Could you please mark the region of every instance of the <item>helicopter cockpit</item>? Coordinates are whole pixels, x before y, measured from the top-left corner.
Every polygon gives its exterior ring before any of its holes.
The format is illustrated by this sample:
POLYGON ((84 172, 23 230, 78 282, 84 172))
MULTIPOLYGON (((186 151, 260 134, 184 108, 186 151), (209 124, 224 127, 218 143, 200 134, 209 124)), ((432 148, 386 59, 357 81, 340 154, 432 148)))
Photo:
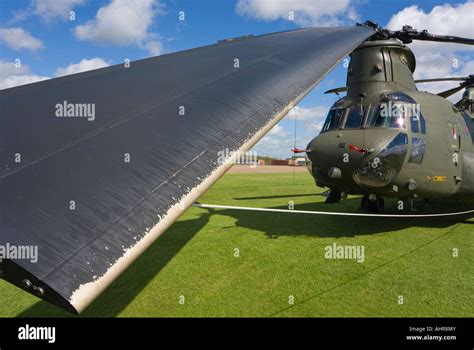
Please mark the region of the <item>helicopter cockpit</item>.
POLYGON ((334 130, 351 129, 385 128, 406 130, 409 123, 412 133, 426 134, 426 122, 421 112, 419 105, 404 93, 393 93, 388 95, 383 95, 380 102, 374 105, 362 106, 364 105, 344 107, 344 99, 337 101, 331 108, 321 130, 321 133, 334 130))

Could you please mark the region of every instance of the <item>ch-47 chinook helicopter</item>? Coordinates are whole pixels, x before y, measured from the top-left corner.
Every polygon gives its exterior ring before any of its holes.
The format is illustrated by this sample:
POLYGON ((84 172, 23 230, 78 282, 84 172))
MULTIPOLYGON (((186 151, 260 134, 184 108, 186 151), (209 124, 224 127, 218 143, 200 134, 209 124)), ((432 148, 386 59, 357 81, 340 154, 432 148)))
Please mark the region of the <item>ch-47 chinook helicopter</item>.
POLYGON ((335 203, 349 194, 362 194, 361 211, 380 213, 384 208, 384 197, 396 197, 403 200, 418 198, 426 199, 474 193, 474 122, 473 118, 474 94, 474 75, 464 78, 440 78, 414 81, 413 75, 416 65, 416 60, 411 50, 405 45, 413 40, 423 40, 473 44, 474 40, 433 35, 425 31, 419 32, 406 25, 401 31, 394 32, 379 28, 373 21, 365 24, 374 27, 377 33, 352 52, 347 75, 347 87, 333 89, 325 92, 330 93, 348 92, 346 96, 338 100, 331 108, 320 134, 308 144, 306 151, 311 163, 310 170, 318 186, 331 188, 325 203, 335 203), (461 81, 459 86, 436 95, 418 90, 415 83, 449 80, 461 81), (465 88, 464 96, 454 105, 446 98, 465 88))
POLYGON ((313 163, 312 171, 318 184, 332 189, 328 202, 337 202, 344 193, 365 193, 362 207, 381 212, 385 196, 430 198, 474 192, 474 151, 471 137, 474 127, 471 118, 474 88, 472 76, 461 80, 461 85, 438 96, 417 91, 412 77, 416 59, 404 44, 416 39, 474 44, 474 40, 433 35, 408 28, 395 32, 382 29, 370 21, 362 25, 343 27, 305 28, 270 34, 226 39, 211 45, 57 78, 0 91, 0 258, 0 277, 22 289, 73 313, 80 313, 99 295, 183 213, 232 166, 232 162, 220 161, 222 153, 233 154, 249 150, 341 61, 351 53, 346 96, 333 106, 321 134, 308 145, 308 155, 313 163), (463 99, 454 106, 445 99, 450 93, 466 88, 463 99), (25 247, 37 247, 38 261, 21 255, 25 247), (64 113, 56 113, 64 105, 64 113))

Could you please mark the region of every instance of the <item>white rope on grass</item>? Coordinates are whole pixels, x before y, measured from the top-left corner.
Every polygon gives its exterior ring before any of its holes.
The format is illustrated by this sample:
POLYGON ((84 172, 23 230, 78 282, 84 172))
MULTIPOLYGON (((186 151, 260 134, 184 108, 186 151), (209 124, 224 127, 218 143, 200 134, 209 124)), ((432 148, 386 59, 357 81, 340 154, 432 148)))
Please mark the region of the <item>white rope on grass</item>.
POLYGON ((466 211, 449 213, 429 214, 380 214, 358 213, 329 212, 323 211, 313 211, 297 210, 283 209, 267 208, 245 207, 236 206, 214 205, 208 204, 194 203, 193 206, 202 208, 215 209, 221 209, 242 210, 246 211, 269 212, 304 214, 321 215, 342 216, 365 217, 382 217, 403 218, 438 217, 458 216, 467 214, 474 213, 474 210, 470 210, 466 211))

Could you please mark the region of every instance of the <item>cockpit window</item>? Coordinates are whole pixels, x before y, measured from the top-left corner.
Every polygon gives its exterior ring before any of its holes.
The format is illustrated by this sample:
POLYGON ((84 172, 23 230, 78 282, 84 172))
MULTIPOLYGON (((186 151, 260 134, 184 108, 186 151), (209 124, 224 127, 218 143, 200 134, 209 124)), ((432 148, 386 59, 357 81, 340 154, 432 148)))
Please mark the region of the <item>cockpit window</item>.
POLYGON ((420 106, 413 98, 402 92, 393 92, 395 93, 390 93, 384 96, 389 106, 390 104, 392 112, 397 113, 404 116, 405 121, 409 122, 411 129, 412 133, 417 133, 426 134, 426 123, 425 119, 422 114, 420 106))
POLYGON ((330 130, 339 129, 340 126, 342 121, 345 114, 346 109, 340 108, 333 108, 329 111, 328 115, 321 132, 325 132, 330 130))
POLYGON ((399 103, 397 102, 395 103, 385 103, 371 107, 369 111, 367 122, 367 127, 378 127, 387 128, 402 129, 406 129, 406 120, 405 113, 398 108, 399 103))
POLYGON ((419 117, 415 116, 410 116, 409 119, 410 119, 411 129, 413 133, 418 133, 420 132, 419 127, 419 117))
POLYGON ((411 132, 416 133, 426 134, 426 122, 422 114, 421 113, 418 115, 413 115, 409 116, 410 123, 411 127, 411 132))
POLYGON ((426 134, 426 124, 425 119, 421 113, 420 114, 420 122, 421 130, 420 130, 422 134, 426 134))
POLYGON ((413 133, 417 133, 426 134, 426 123, 424 118, 421 112, 419 105, 415 104, 409 104, 405 106, 407 108, 405 113, 410 122, 411 130, 413 133))
POLYGON ((412 146, 411 153, 409 158, 409 162, 411 163, 420 164, 422 163, 426 147, 426 143, 425 139, 419 138, 413 138, 412 141, 412 146))
POLYGON ((416 103, 415 100, 406 94, 402 92, 393 92, 395 93, 390 93, 386 95, 387 99, 390 100, 398 102, 415 103, 416 103))
POLYGON ((365 113, 365 109, 359 106, 360 107, 356 107, 349 109, 349 110, 344 127, 345 129, 350 128, 361 128, 363 121, 365 113))

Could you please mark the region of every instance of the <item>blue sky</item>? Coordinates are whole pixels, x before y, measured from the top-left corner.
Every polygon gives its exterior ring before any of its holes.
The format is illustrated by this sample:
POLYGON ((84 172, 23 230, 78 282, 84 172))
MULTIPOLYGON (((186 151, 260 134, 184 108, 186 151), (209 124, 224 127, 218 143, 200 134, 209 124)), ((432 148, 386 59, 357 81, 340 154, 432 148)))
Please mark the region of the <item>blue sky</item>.
MULTIPOLYGON (((315 25, 351 25, 358 21, 373 19, 382 25, 400 29, 402 24, 410 24, 419 29, 428 29, 436 33, 474 37, 474 2, 468 1, 348 0, 166 0, 0 0, 0 88, 4 88, 43 79, 123 62, 126 57, 133 60, 213 43, 220 39, 248 34, 259 34, 315 25), (295 11, 295 21, 287 20, 288 11, 295 11), (185 21, 179 21, 179 11, 184 11, 185 21), (69 20, 70 10, 75 12, 75 20, 69 20), (21 67, 13 65, 19 58, 21 67)), ((416 77, 431 77, 473 74, 474 70, 472 49, 455 45, 417 43, 411 47, 417 55, 419 67, 416 77), (453 59, 457 59, 459 63, 453 67, 453 59)), ((297 146, 304 147, 317 133, 328 107, 335 101, 336 97, 321 94, 327 89, 345 85, 346 69, 341 64, 311 93, 301 102, 295 113, 297 117, 297 146)), ((259 153, 282 157, 289 157, 294 137, 294 120, 287 116, 256 148, 259 153)), ((438 91, 451 86, 444 83, 420 88, 438 91)))

